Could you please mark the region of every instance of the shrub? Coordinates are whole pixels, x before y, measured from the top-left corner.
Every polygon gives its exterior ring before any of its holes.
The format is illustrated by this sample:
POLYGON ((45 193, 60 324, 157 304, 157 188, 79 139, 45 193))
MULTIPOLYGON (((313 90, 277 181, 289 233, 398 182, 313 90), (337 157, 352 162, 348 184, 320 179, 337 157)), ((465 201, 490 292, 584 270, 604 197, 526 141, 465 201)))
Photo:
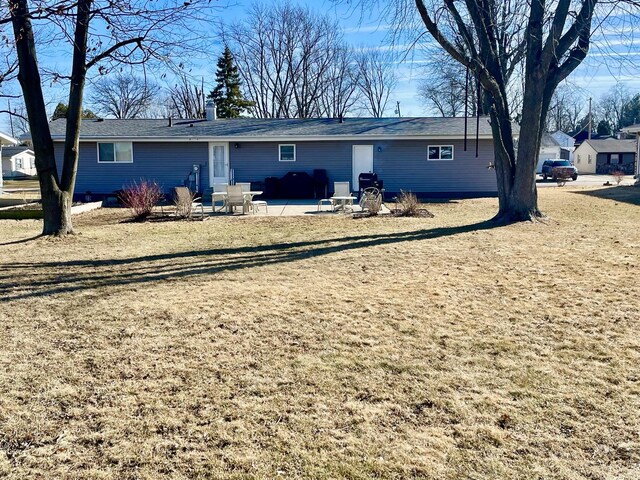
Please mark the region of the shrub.
POLYGON ((155 182, 143 180, 138 183, 134 182, 130 185, 123 188, 119 195, 123 206, 131 209, 136 220, 141 221, 147 218, 151 213, 153 209, 164 197, 161 187, 155 182))
POLYGON ((401 191, 397 198, 394 215, 399 216, 419 216, 434 217, 426 208, 421 208, 421 204, 414 193, 401 191))
POLYGON ((625 175, 625 173, 621 171, 617 170, 611 173, 616 183, 616 185, 620 185, 624 179, 625 175))
POLYGON ((195 197, 195 193, 191 192, 191 190, 187 188, 180 188, 175 190, 174 203, 176 207, 176 216, 183 218, 189 218, 192 216, 193 202, 195 197))

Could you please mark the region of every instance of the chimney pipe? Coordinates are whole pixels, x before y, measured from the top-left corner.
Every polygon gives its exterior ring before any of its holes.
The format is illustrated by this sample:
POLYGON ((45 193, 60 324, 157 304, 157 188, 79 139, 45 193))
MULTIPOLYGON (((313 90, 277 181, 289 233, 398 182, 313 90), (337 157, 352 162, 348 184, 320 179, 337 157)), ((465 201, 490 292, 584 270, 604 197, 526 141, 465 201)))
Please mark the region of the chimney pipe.
POLYGON ((207 121, 213 121, 217 120, 217 116, 216 107, 215 103, 210 100, 206 102, 205 109, 205 117, 207 121))

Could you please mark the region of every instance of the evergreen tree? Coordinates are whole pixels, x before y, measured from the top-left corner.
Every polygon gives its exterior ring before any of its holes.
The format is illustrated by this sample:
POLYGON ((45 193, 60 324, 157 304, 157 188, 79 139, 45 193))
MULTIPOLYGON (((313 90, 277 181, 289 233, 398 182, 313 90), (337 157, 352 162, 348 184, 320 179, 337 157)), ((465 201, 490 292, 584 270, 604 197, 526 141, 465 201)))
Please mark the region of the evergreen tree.
POLYGON ((216 104, 216 113, 219 118, 239 118, 243 112, 254 105, 254 102, 245 99, 241 91, 241 81, 239 76, 238 69, 234 62, 233 56, 229 48, 225 47, 223 55, 218 58, 216 76, 216 86, 209 96, 216 104))
MULTIPOLYGON (((60 101, 57 105, 51 118, 52 121, 57 119, 66 118, 67 116, 68 106, 60 101)), ((82 119, 98 119, 97 115, 89 109, 84 109, 82 112, 82 119)))
POLYGON ((611 125, 608 121, 604 120, 602 120, 598 123, 597 127, 597 131, 596 129, 598 135, 611 135, 614 133, 611 125))
POLYGON ((622 128, 636 124, 640 122, 640 94, 635 94, 631 99, 624 107, 622 113, 620 120, 620 128, 622 128))

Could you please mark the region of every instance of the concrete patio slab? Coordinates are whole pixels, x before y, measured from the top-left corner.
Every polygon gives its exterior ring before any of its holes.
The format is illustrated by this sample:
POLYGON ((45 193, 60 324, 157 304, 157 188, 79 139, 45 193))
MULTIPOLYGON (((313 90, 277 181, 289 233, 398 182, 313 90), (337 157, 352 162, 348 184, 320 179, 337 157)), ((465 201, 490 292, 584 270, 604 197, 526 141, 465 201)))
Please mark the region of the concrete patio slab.
MULTIPOLYGON (((268 200, 268 206, 266 210, 262 207, 256 214, 250 213, 243 215, 239 208, 232 214, 225 213, 227 211, 213 213, 211 205, 205 205, 204 208, 205 215, 226 216, 264 217, 305 216, 311 216, 342 215, 341 211, 335 212, 327 205, 323 205, 319 210, 317 200, 268 200)), ((384 204, 381 213, 389 213, 389 209, 384 204)), ((356 205, 356 210, 360 208, 356 205)))

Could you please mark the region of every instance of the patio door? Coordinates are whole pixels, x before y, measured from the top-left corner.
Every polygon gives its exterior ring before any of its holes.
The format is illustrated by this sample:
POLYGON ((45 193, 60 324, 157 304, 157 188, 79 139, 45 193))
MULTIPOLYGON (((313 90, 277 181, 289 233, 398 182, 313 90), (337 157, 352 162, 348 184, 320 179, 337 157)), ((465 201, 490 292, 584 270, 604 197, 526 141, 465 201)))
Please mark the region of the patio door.
POLYGON ((209 170, 210 186, 212 189, 215 183, 229 183, 229 158, 228 143, 209 143, 209 170))
POLYGON ((358 178, 361 173, 373 173, 373 145, 353 145, 352 162, 352 174, 353 178, 352 183, 352 189, 355 191, 359 191, 359 182, 358 178))

